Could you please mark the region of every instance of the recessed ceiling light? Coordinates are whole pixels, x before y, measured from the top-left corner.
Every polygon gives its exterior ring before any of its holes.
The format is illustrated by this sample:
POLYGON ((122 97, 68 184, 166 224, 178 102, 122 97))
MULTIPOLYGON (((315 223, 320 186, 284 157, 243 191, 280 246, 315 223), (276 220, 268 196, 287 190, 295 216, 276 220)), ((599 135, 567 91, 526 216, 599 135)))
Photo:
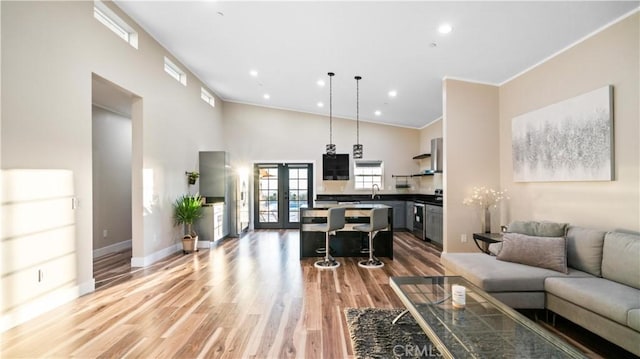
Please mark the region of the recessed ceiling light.
POLYGON ((377 116, 380 116, 382 114, 380 110, 377 110, 373 113, 377 116))
POLYGON ((324 104, 321 102, 319 102, 318 101, 317 106, 322 108, 323 106, 324 108, 324 104))
POLYGON ((265 94, 263 95, 264 99, 270 99, 270 95, 269 94, 265 94))
POLYGON ((251 69, 250 74, 253 77, 257 77, 258 75, 258 71, 256 70, 252 70, 251 69))
POLYGON ((389 97, 395 97, 397 96, 397 92, 396 90, 392 90, 388 92, 389 97))
POLYGON ((450 24, 445 24, 447 23, 440 25, 438 28, 438 32, 441 34, 447 34, 451 32, 453 28, 452 27, 450 24))
POLYGON ((324 87, 325 85, 325 84, 324 80, 321 79, 317 81, 317 85, 321 87, 324 87))

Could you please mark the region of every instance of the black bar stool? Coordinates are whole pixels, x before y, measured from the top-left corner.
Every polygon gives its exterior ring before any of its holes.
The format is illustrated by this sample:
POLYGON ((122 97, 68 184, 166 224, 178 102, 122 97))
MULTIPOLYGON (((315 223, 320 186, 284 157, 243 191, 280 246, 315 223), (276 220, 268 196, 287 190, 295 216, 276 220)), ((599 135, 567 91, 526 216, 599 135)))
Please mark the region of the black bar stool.
POLYGON ((384 263, 377 259, 373 254, 374 251, 373 240, 378 231, 384 229, 389 226, 388 217, 388 208, 373 208, 370 213, 370 219, 369 223, 355 226, 352 228, 355 230, 369 233, 369 259, 358 262, 359 267, 368 268, 379 268, 384 266, 384 263))
POLYGON ((335 231, 344 228, 345 224, 345 207, 333 207, 328 209, 327 216, 327 223, 319 224, 312 224, 307 226, 307 230, 310 231, 325 232, 326 236, 325 251, 325 256, 323 260, 316 261, 314 265, 316 268, 327 269, 336 268, 340 266, 340 263, 335 260, 330 254, 329 244, 330 240, 330 234, 335 231))

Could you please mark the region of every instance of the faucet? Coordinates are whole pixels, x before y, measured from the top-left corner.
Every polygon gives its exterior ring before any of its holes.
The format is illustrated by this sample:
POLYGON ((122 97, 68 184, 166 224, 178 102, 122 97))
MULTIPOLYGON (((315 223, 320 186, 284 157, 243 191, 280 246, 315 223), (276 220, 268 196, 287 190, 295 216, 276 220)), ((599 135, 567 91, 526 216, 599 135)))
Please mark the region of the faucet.
POLYGON ((376 197, 376 188, 379 193, 380 189, 378 185, 379 184, 373 184, 372 187, 372 199, 375 199, 376 197))

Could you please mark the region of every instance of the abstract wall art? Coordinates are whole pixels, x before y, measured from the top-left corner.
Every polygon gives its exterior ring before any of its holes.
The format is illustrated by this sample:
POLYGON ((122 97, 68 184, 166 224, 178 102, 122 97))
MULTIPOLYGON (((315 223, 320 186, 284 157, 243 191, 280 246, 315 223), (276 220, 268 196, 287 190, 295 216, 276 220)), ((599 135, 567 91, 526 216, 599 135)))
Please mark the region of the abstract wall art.
POLYGON ((516 117, 512 119, 513 176, 515 182, 572 181, 607 181, 613 179, 613 127, 612 86, 607 86, 516 117))

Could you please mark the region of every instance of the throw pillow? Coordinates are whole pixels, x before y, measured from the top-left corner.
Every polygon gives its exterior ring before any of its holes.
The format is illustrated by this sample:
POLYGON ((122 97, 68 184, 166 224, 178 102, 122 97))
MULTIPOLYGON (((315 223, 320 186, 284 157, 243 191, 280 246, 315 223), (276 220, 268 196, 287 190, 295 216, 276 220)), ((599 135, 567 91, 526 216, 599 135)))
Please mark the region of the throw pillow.
POLYGON ((529 236, 548 237, 565 237, 568 226, 568 223, 559 223, 547 221, 514 221, 507 226, 508 232, 524 234, 529 236))
POLYGON ((601 267, 603 255, 603 245, 606 232, 598 230, 573 226, 568 229, 567 236, 567 264, 571 267, 591 274, 600 277, 601 275, 601 267))
POLYGON ((493 243, 489 244, 488 249, 490 255, 497 256, 502 248, 502 242, 497 242, 499 243, 493 243))
POLYGON ((636 288, 640 288, 640 235, 617 232, 608 232, 605 236, 603 248, 602 271, 602 277, 608 279, 636 288))
POLYGON ((564 273, 568 273, 566 251, 566 239, 563 237, 539 237, 531 236, 515 233, 505 233, 503 237, 502 248, 496 258, 499 260, 513 262, 552 270, 564 273))

